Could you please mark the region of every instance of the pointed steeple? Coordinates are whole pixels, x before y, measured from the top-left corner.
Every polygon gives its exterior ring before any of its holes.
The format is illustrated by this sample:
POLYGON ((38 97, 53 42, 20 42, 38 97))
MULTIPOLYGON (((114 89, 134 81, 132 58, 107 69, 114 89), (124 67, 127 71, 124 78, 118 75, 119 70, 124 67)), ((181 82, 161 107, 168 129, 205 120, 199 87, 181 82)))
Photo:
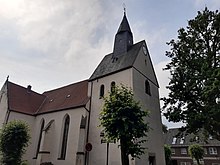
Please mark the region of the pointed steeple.
POLYGON ((121 23, 117 32, 115 36, 114 47, 113 54, 113 58, 116 58, 125 53, 128 51, 129 47, 133 45, 133 35, 130 28, 126 15, 126 13, 124 10, 124 15, 121 23))
POLYGON ((117 34, 122 32, 126 32, 126 31, 130 33, 132 33, 127 19, 126 14, 125 12, 121 23, 117 32, 117 34))

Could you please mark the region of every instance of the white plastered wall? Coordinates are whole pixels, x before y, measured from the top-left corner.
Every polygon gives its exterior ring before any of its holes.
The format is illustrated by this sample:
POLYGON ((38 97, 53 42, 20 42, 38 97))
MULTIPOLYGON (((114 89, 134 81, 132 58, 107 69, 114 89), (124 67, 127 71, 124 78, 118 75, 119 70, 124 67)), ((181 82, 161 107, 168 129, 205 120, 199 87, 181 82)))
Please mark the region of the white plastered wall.
MULTIPOLYGON (((141 49, 138 55, 134 64, 133 73, 133 88, 135 96, 141 103, 144 108, 150 111, 150 116, 146 119, 149 123, 151 128, 150 133, 149 131, 147 140, 148 138, 147 144, 146 142, 148 156, 151 156, 149 155, 155 156, 155 162, 153 162, 157 165, 165 165, 164 153, 163 144, 162 123, 161 120, 160 108, 159 93, 156 78, 150 58, 149 54, 144 54, 142 50, 143 49, 141 49), (151 95, 146 94, 145 91, 145 81, 148 80, 150 87, 151 95)), ((142 165, 148 158, 143 155, 141 159, 136 159, 135 164, 136 165, 142 165)))
POLYGON ((81 107, 83 108, 79 108, 73 109, 60 111, 52 113, 43 114, 36 117, 31 116, 22 114, 21 113, 11 112, 10 114, 9 121, 16 119, 17 120, 23 120, 27 122, 29 124, 31 131, 30 130, 31 136, 31 142, 24 157, 24 160, 28 160, 29 165, 39 165, 42 161, 47 162, 51 162, 55 165, 61 165, 59 164, 66 165, 75 165, 76 163, 76 154, 78 151, 78 144, 80 140, 81 140, 79 136, 80 130, 80 125, 82 114, 85 118, 86 112, 85 108, 81 107), (45 121, 44 128, 51 120, 55 120, 52 124, 51 130, 47 132, 52 135, 46 136, 42 136, 42 138, 41 143, 47 142, 46 143, 48 144, 41 144, 41 148, 42 150, 42 146, 50 152, 48 156, 43 156, 39 153, 37 159, 32 159, 36 156, 37 144, 38 146, 39 135, 41 127, 41 122, 43 118, 45 121), (66 157, 65 160, 58 160, 61 147, 61 145, 63 122, 64 116, 68 114, 70 117, 70 123, 68 136, 67 147, 66 157), (43 139, 43 137, 46 137, 51 139, 43 139))
MULTIPOLYGON (((100 124, 100 122, 98 118, 103 104, 103 99, 99 99, 100 90, 100 86, 103 84, 105 87, 105 95, 109 94, 106 92, 110 91, 111 83, 112 82, 114 81, 117 85, 123 84, 129 87, 133 86, 132 85, 131 72, 132 74, 131 69, 127 69, 118 73, 113 74, 109 76, 92 81, 89 85, 92 86, 92 95, 91 114, 89 134, 89 142, 93 145, 93 149, 89 153, 89 165, 101 165, 106 164, 107 154, 107 144, 105 143, 101 144, 101 140, 100 133, 102 130, 102 128, 98 127, 100 124)), ((109 148, 109 164, 116 165, 121 165, 120 154, 120 149, 118 148, 118 144, 110 143, 109 148)), ((89 95, 91 95, 91 91, 89 91, 89 95)))
POLYGON ((0 129, 5 122, 6 122, 8 110, 8 106, 7 91, 7 84, 5 83, 2 88, 0 92, 0 114, 1 112, 0 119, 0 129))

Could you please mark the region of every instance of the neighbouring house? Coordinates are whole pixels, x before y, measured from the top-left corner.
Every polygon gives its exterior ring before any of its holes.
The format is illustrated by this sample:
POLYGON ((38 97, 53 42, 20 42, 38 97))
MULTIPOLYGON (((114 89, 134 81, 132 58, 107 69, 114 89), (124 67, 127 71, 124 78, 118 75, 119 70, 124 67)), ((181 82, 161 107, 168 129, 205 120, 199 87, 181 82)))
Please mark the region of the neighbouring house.
POLYGON ((162 128, 159 99, 158 83, 145 40, 133 44, 133 35, 131 30, 125 12, 123 18, 115 37, 113 52, 105 56, 92 74, 89 79, 52 90, 40 94, 32 90, 31 86, 23 87, 15 83, 11 82, 7 79, 0 92, 0 123, 1 125, 12 120, 24 120, 29 124, 31 132, 31 142, 24 157, 30 165, 38 165, 44 162, 51 162, 55 165, 101 165, 106 164, 107 158, 110 165, 121 165, 120 154, 120 150, 117 143, 110 143, 107 150, 107 145, 102 138, 102 128, 98 127, 99 123, 98 117, 103 103, 103 96, 107 95, 113 86, 123 84, 132 88, 136 99, 140 101, 144 109, 150 110, 150 117, 146 117, 145 121, 150 123, 151 130, 146 138, 147 142, 142 146, 147 147, 145 154, 139 159, 130 160, 132 165, 165 165, 162 128))
POLYGON ((193 144, 197 144, 201 145, 204 149, 205 153, 203 159, 199 162, 203 165, 220 165, 220 141, 217 140, 212 138, 212 136, 204 137, 203 133, 201 132, 196 135, 194 134, 188 134, 188 135, 184 133, 181 135, 179 135, 179 128, 172 128, 174 129, 169 129, 167 133, 164 134, 165 139, 165 144, 169 145, 171 148, 172 153, 171 157, 172 161, 172 165, 191 165, 196 164, 196 161, 191 158, 188 152, 188 147, 193 144))

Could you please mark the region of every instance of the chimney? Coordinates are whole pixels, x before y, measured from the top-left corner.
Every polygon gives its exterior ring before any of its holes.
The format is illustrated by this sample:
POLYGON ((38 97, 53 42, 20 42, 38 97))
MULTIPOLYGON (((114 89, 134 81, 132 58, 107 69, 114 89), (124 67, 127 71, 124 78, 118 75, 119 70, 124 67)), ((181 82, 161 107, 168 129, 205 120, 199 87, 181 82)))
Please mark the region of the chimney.
POLYGON ((27 88, 27 92, 30 93, 31 91, 32 86, 30 85, 28 85, 27 88))

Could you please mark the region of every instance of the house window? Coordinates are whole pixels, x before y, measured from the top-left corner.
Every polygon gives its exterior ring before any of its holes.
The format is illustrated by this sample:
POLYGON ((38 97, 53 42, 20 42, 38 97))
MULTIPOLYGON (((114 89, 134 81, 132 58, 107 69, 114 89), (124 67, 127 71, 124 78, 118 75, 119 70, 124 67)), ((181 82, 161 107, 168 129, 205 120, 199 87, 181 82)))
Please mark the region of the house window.
POLYGON ((64 160, 66 155, 67 146, 68 136, 69 129, 70 119, 69 115, 66 115, 64 120, 63 131, 62 138, 61 149, 60 156, 59 160, 60 159, 64 160))
POLYGON ((209 153, 213 155, 216 155, 217 153, 217 148, 215 147, 209 147, 209 153))
POLYGON ((115 81, 111 82, 111 92, 113 92, 115 88, 116 83, 114 82, 115 81))
POLYGON ((185 148, 181 148, 181 154, 187 154, 187 149, 185 148))
POLYGON ((151 95, 150 86, 149 82, 148 81, 147 79, 145 82, 145 93, 149 95, 151 95))
POLYGON ((172 144, 176 144, 177 138, 175 137, 173 137, 172 144))
POLYGON ((40 148, 42 136, 43 131, 45 122, 44 119, 42 119, 41 124, 39 135, 37 146, 37 149, 35 157, 36 159, 38 156, 38 155, 40 148))
POLYGON ((104 86, 103 83, 100 87, 100 98, 99 96, 100 99, 104 97, 104 86))

